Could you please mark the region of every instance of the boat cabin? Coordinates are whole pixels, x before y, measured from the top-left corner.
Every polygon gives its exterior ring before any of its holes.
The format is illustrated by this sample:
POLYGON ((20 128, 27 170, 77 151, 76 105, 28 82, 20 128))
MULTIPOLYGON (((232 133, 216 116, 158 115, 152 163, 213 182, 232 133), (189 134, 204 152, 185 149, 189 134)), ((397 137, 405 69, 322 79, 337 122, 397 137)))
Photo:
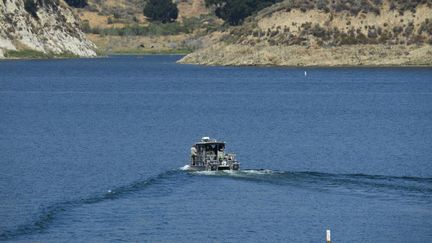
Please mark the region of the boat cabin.
POLYGON ((215 139, 211 139, 208 137, 203 137, 200 142, 194 144, 191 149, 191 166, 201 169, 208 170, 239 170, 239 164, 235 158, 235 154, 229 153, 225 153, 225 142, 218 141, 215 139))

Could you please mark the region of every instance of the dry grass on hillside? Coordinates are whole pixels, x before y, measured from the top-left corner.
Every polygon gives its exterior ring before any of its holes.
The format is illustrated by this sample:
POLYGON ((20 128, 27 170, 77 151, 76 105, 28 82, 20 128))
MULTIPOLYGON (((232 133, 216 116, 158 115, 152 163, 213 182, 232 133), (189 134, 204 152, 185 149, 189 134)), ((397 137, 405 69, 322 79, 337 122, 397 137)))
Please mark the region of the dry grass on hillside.
POLYGON ((300 31, 302 25, 309 22, 312 23, 317 23, 329 28, 335 28, 347 31, 352 28, 356 29, 360 29, 363 34, 368 35, 368 27, 374 25, 392 28, 396 26, 405 25, 411 22, 414 24, 414 31, 417 31, 423 21, 428 18, 432 18, 431 8, 428 8, 425 4, 417 8, 415 13, 408 11, 404 14, 400 16, 397 12, 391 11, 383 11, 378 15, 374 13, 362 13, 356 16, 353 16, 348 13, 328 14, 320 10, 311 10, 305 13, 300 10, 292 10, 289 12, 277 12, 265 18, 263 18, 258 21, 258 25, 262 30, 275 29, 278 27, 289 27, 292 33, 296 33, 300 31))
POLYGON ((205 6, 204 0, 182 0, 178 3, 179 15, 179 19, 185 18, 196 17, 202 15, 208 14, 210 12, 209 11, 205 6))
POLYGON ((342 46, 330 48, 309 48, 297 45, 287 46, 275 46, 261 45, 253 47, 242 45, 227 45, 222 43, 218 43, 208 48, 202 49, 186 56, 179 62, 184 63, 189 63, 211 65, 267 65, 290 66, 382 66, 414 65, 415 66, 432 65, 432 45, 420 46, 416 46, 396 45, 392 46, 382 45, 362 45, 342 46))
POLYGON ((76 15, 80 17, 82 24, 82 29, 87 33, 87 37, 97 45, 100 53, 132 53, 183 52, 193 50, 198 48, 202 45, 202 41, 198 38, 209 29, 214 28, 222 24, 216 17, 210 16, 208 10, 205 6, 204 0, 178 0, 179 15, 177 22, 168 24, 150 23, 143 14, 143 0, 88 0, 90 5, 83 9, 75 9, 76 15), (192 33, 196 33, 195 37, 192 33))
MULTIPOLYGON (((391 45, 432 43, 432 4, 418 2, 415 7, 411 6, 406 8, 402 5, 391 8, 391 4, 395 1, 385 0, 380 4, 372 5, 361 10, 354 11, 344 5, 345 9, 336 5, 326 10, 317 8, 313 4, 305 7, 297 1, 285 1, 265 9, 249 19, 241 26, 231 28, 227 34, 222 38, 223 42, 234 44, 255 45, 261 43, 266 43, 270 45, 301 45, 308 46, 316 44, 324 47, 345 45, 366 44, 387 44, 391 45), (402 13, 399 8, 405 9, 402 13)), ((307 1, 318 3, 319 1, 307 1)))
POLYGON ((393 0, 376 1, 372 0, 357 1, 339 0, 287 0, 262 10, 254 16, 248 17, 242 25, 229 28, 212 38, 213 43, 207 47, 186 56, 181 62, 190 63, 216 65, 250 65, 323 66, 362 65, 432 65, 432 0, 415 0, 411 1, 393 0), (362 5, 354 5, 359 2, 368 4, 362 5))
MULTIPOLYGON (((88 23, 91 28, 120 28, 127 25, 136 24, 147 26, 149 22, 143 14, 143 0, 89 0, 89 6, 83 9, 75 9, 75 12, 81 20, 88 23)), ((178 21, 182 21, 183 18, 189 18, 207 14, 209 13, 207 8, 205 7, 204 0, 182 0, 178 3, 179 13, 178 21)))
POLYGON ((125 53, 167 53, 186 52, 190 52, 187 45, 190 35, 184 35, 156 36, 104 36, 92 34, 88 34, 87 37, 98 46, 98 51, 104 54, 125 53))

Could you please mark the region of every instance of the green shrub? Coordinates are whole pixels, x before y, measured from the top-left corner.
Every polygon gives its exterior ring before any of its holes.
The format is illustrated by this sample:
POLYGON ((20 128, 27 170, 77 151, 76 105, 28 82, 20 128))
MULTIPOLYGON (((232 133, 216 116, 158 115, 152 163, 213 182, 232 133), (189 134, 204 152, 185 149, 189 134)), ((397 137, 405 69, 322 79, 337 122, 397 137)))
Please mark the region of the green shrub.
POLYGON ((356 41, 357 43, 366 44, 370 43, 370 39, 368 39, 368 37, 362 33, 358 33, 356 36, 356 41))
POLYGON ((44 53, 39 51, 33 50, 20 50, 16 51, 8 50, 5 54, 6 57, 11 58, 21 58, 38 59, 57 58, 73 58, 77 57, 77 55, 69 53, 56 54, 52 53, 44 53))
POLYGON ((314 36, 322 39, 327 39, 326 30, 319 25, 320 24, 316 24, 310 29, 310 33, 314 36))
POLYGON ((201 27, 202 23, 201 19, 197 17, 192 17, 190 18, 184 18, 183 21, 183 25, 186 32, 187 33, 193 33, 195 29, 199 29, 201 27))
POLYGON ((420 35, 421 34, 424 32, 428 34, 430 36, 432 36, 432 21, 429 19, 425 19, 425 20, 421 25, 418 31, 420 35))
POLYGON ((214 7, 216 16, 226 21, 231 25, 238 25, 243 22, 244 19, 249 16, 256 12, 277 2, 282 0, 205 0, 206 6, 210 7, 210 6, 214 7))
POLYGON ((170 0, 148 0, 143 10, 143 14, 147 17, 152 21, 159 21, 163 23, 173 22, 177 19, 178 15, 178 9, 176 4, 175 4, 170 0))
POLYGON ((357 44, 358 42, 356 38, 354 37, 356 36, 352 36, 345 33, 342 33, 340 36, 340 40, 339 44, 342 45, 350 45, 357 44))
POLYGON ((386 30, 384 30, 382 34, 378 37, 378 42, 381 43, 387 43, 392 38, 391 33, 390 33, 386 30))
POLYGON ((83 32, 87 33, 91 33, 92 30, 88 20, 83 20, 81 24, 81 28, 83 32))
POLYGON ((407 37, 411 36, 412 32, 413 34, 414 28, 413 22, 409 22, 403 33, 403 36, 407 37))
POLYGON ((10 50, 5 53, 5 56, 9 58, 47 58, 51 57, 49 55, 42 52, 37 51, 33 50, 26 50, 14 51, 10 50))
POLYGON ((393 32, 395 36, 397 36, 403 31, 403 27, 399 26, 395 26, 394 28, 393 26, 393 32))
POLYGON ((96 28, 92 29, 92 33, 97 34, 107 35, 130 36, 139 36, 146 35, 153 36, 174 35, 182 33, 190 33, 192 30, 177 22, 169 23, 164 23, 166 24, 154 22, 149 24, 148 26, 141 26, 137 24, 129 25, 124 27, 118 28, 113 28, 115 27, 103 29, 96 28))
POLYGON ((68 5, 72 7, 78 8, 82 8, 88 5, 87 0, 65 0, 68 5))
POLYGON ((38 6, 37 5, 35 1, 33 0, 25 0, 24 5, 25 10, 35 18, 38 18, 37 13, 38 6))
POLYGON ((316 5, 318 9, 323 10, 328 9, 328 0, 317 0, 317 1, 316 5))

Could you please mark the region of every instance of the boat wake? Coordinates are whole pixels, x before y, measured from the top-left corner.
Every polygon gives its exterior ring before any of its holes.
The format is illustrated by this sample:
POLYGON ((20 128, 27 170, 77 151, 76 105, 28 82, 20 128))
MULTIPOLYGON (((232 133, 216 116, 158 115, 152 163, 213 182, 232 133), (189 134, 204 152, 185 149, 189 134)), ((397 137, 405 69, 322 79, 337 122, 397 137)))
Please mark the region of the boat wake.
POLYGON ((190 167, 191 169, 190 165, 184 165, 184 166, 179 168, 179 170, 186 171, 190 171, 190 167))
POLYGON ((413 177, 401 176, 403 177, 393 176, 358 174, 341 174, 327 173, 308 171, 293 172, 289 171, 279 171, 264 169, 246 169, 237 171, 201 171, 189 172, 195 175, 220 177, 257 183, 266 183, 276 185, 293 187, 319 191, 330 191, 333 193, 338 193, 354 195, 371 196, 388 199, 395 195, 398 199, 402 196, 410 200, 417 202, 422 202, 432 203, 432 178, 413 177))
POLYGON ((177 179, 182 173, 178 170, 170 170, 144 180, 139 180, 130 184, 107 190, 101 193, 92 195, 84 198, 79 198, 75 200, 66 201, 55 203, 43 209, 34 220, 26 224, 20 225, 13 229, 6 230, 2 232, 0 230, 0 241, 7 240, 12 240, 20 236, 41 233, 45 231, 49 227, 59 214, 84 205, 95 204, 110 200, 114 200, 127 197, 128 195, 132 195, 140 191, 145 190, 163 181, 178 181, 177 179))
MULTIPOLYGON (((236 171, 191 171, 189 166, 187 165, 175 170, 170 170, 149 178, 137 181, 82 198, 78 198, 74 200, 59 202, 45 208, 30 222, 5 231, 0 232, 0 240, 12 240, 24 235, 40 233, 44 232, 56 219, 61 214, 65 212, 84 205, 96 204, 109 200, 114 200, 128 197, 139 193, 146 190, 154 189, 159 192, 164 191, 168 191, 168 195, 170 191, 175 190, 176 186, 193 182, 198 179, 202 180, 209 176, 216 178, 235 180, 246 182, 284 186, 300 189, 319 191, 325 191, 335 194, 343 194, 372 197, 386 200, 394 198, 399 201, 401 197, 416 203, 432 203, 432 178, 386 176, 378 175, 356 174, 337 174, 306 171, 301 172, 281 171, 262 169, 248 169, 236 171)), ((155 196, 151 192, 148 196, 155 196)))

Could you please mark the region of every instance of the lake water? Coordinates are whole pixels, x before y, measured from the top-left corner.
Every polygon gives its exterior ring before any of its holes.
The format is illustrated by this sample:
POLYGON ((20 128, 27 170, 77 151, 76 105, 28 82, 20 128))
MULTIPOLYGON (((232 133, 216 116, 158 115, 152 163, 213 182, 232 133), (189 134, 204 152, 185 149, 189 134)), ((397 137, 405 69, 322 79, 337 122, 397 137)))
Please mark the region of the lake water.
POLYGON ((333 242, 432 242, 432 68, 322 68, 212 67, 175 64, 180 56, 124 56, 111 58, 28 61, 0 61, 0 240, 30 242, 274 242, 325 242, 325 229, 331 229, 333 242), (241 164, 241 171, 236 173, 192 173, 180 169, 188 163, 190 146, 203 136, 208 136, 227 141, 227 150, 236 152, 241 164))

